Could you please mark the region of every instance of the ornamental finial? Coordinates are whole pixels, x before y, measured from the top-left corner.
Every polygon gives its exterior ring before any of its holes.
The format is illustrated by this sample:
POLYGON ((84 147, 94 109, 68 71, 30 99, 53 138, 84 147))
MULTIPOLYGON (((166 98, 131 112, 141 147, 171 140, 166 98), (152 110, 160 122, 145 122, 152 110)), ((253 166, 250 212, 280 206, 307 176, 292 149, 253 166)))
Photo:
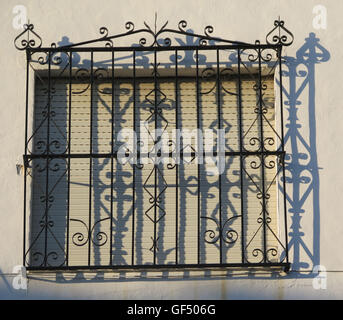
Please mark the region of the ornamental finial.
POLYGON ((288 46, 292 44, 294 39, 294 37, 292 33, 284 26, 285 24, 283 20, 280 20, 280 16, 278 19, 274 21, 274 28, 267 34, 266 39, 266 43, 269 44, 279 44, 284 46, 288 46))
POLYGON ((15 47, 19 50, 25 50, 29 48, 40 48, 42 44, 42 40, 40 36, 34 31, 34 25, 32 24, 28 21, 28 23, 23 25, 24 30, 15 38, 14 43, 15 47))

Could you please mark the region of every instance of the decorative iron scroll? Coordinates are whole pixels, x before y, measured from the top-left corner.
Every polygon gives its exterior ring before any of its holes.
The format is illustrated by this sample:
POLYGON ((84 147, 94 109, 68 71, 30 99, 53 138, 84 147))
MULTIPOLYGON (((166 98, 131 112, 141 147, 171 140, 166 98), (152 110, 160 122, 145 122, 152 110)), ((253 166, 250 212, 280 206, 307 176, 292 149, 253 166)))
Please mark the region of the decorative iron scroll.
POLYGON ((292 33, 284 26, 284 21, 280 20, 280 17, 279 19, 274 21, 274 25, 275 27, 267 34, 266 39, 266 43, 269 44, 277 44, 285 46, 289 46, 293 43, 294 37, 292 33))
MULTIPOLYGON (((294 37, 281 19, 274 21, 274 28, 266 35, 266 43, 262 45, 258 40, 253 44, 213 37, 214 28, 207 25, 201 35, 187 30, 187 21, 181 20, 176 29, 169 29, 167 21, 160 29, 152 28, 144 21, 144 28, 136 29, 132 21, 125 24, 125 32, 113 35, 104 27, 99 29, 100 37, 78 43, 58 46, 53 42, 50 47, 42 47, 42 38, 35 32, 32 24, 24 24, 24 30, 13 40, 17 50, 27 50, 30 56, 36 53, 41 55, 35 62, 47 67, 47 80, 43 91, 46 105, 35 116, 35 128, 30 136, 26 122, 25 161, 25 178, 42 179, 34 191, 39 194, 40 208, 43 212, 36 222, 39 231, 32 234, 27 247, 24 239, 24 264, 33 269, 69 269, 69 247, 88 248, 88 264, 74 267, 98 268, 102 267, 119 268, 125 265, 124 253, 115 264, 116 254, 112 252, 112 243, 116 240, 121 253, 121 227, 126 230, 128 226, 120 224, 119 217, 115 218, 112 206, 114 199, 113 191, 115 184, 113 171, 119 155, 113 146, 115 90, 114 85, 114 51, 123 48, 132 54, 132 89, 120 89, 131 94, 129 100, 136 104, 136 46, 122 47, 116 46, 114 40, 134 35, 139 35, 138 47, 154 54, 151 77, 153 87, 144 96, 144 107, 147 111, 146 123, 154 123, 154 129, 161 129, 163 134, 171 123, 166 114, 167 93, 160 88, 159 64, 156 51, 173 50, 172 66, 175 70, 175 121, 177 130, 181 127, 178 122, 179 103, 177 95, 181 92, 178 88, 178 52, 191 50, 195 52, 193 69, 197 72, 193 78, 195 85, 197 129, 204 129, 201 124, 200 103, 201 97, 215 97, 217 119, 210 125, 212 129, 219 130, 231 127, 222 114, 222 95, 230 96, 237 104, 237 111, 239 138, 239 150, 234 150, 225 145, 224 162, 239 158, 239 168, 240 183, 234 186, 240 188, 241 213, 231 207, 225 211, 222 190, 231 183, 229 178, 220 175, 217 183, 219 191, 218 204, 211 213, 200 211, 202 191, 209 194, 210 183, 205 187, 201 185, 202 166, 197 165, 197 176, 193 177, 198 190, 194 194, 198 200, 197 264, 187 264, 181 257, 179 240, 183 221, 178 221, 178 208, 176 208, 176 239, 174 264, 160 263, 157 254, 163 254, 163 237, 157 230, 170 214, 162 202, 171 188, 175 188, 177 207, 180 188, 179 181, 179 165, 173 155, 168 156, 174 162, 161 169, 156 161, 161 155, 158 151, 159 137, 147 128, 149 138, 153 143, 153 147, 146 156, 153 166, 139 184, 143 193, 148 198, 142 219, 148 219, 153 228, 153 235, 149 234, 151 241, 146 249, 154 256, 149 267, 174 266, 182 267, 193 266, 205 267, 210 264, 203 262, 202 254, 209 248, 218 248, 220 255, 219 262, 211 265, 220 266, 279 266, 289 269, 287 238, 287 218, 285 214, 284 241, 273 228, 273 220, 269 210, 271 199, 270 190, 280 176, 279 182, 285 198, 285 173, 284 162, 285 156, 283 132, 275 129, 270 118, 270 107, 265 96, 268 87, 263 78, 271 76, 279 67, 281 107, 282 115, 282 64, 281 53, 282 47, 291 45, 294 37), (69 208, 66 217, 58 217, 59 222, 55 221, 53 210, 58 198, 54 193, 66 178, 68 183, 68 198, 70 190, 71 158, 89 159, 89 221, 69 216, 69 208), (82 154, 71 153, 71 126, 72 94, 81 96, 88 93, 90 97, 90 151, 82 154), (95 94, 111 96, 111 153, 97 153, 92 146, 93 115, 92 105, 95 94), (110 186, 100 186, 111 188, 109 216, 92 218, 92 171, 94 158, 110 161, 110 186), (60 77, 68 78, 69 96, 66 100, 69 108, 69 127, 67 136, 60 127, 58 119, 61 115, 53 107, 57 81, 60 77), (250 124, 244 128, 242 124, 242 78, 251 81, 250 88, 256 100, 250 112, 250 124), (246 212, 243 212, 244 198, 248 192, 252 192, 259 207, 254 230, 247 230, 246 212), (100 44, 102 49, 112 53, 111 66, 107 68, 94 66, 93 44, 100 44), (102 251, 108 244, 111 248, 109 262, 105 265, 91 262, 91 248, 102 251), (73 70, 73 54, 82 49, 91 55, 89 68, 84 67, 73 70), (209 48, 218 54, 212 66, 199 67, 199 51, 205 52, 209 48), (241 246, 240 263, 226 261, 223 254, 236 246, 241 246), (171 35, 181 35, 194 39, 193 44, 174 46, 171 35), (61 240, 55 231, 58 224, 67 224, 68 234, 61 240), (220 65, 219 50, 232 50, 224 66, 220 65), (165 179, 168 170, 176 171, 176 182, 173 186, 165 179), (98 85, 105 81, 111 82, 111 88, 100 89, 98 85), (236 82, 236 88, 230 88, 225 85, 228 78, 236 82), (51 74, 51 68, 57 65, 61 66, 57 73, 51 74), (72 88, 72 81, 82 85, 81 89, 72 88), (113 224, 119 237, 113 240, 113 224), (267 66, 267 74, 262 74, 262 63, 267 66), (276 175, 267 180, 267 170, 276 175), (110 224, 110 230, 104 231, 101 226, 110 224), (44 138, 38 139, 39 131, 44 131, 44 138), (202 84, 211 83, 210 88, 203 89, 202 84), (261 246, 256 246, 256 239, 260 239, 261 246), (75 228, 69 234, 69 227, 75 228)), ((131 267, 147 267, 135 259, 135 195, 137 183, 134 176, 148 167, 139 161, 144 156, 138 155, 138 162, 132 165, 132 240, 131 267)), ((194 164, 198 152, 189 144, 180 149, 185 164, 194 164), (186 161, 186 153, 191 159, 186 161)), ((129 159, 133 157, 134 150, 127 149, 125 155, 129 159)), ((140 150, 145 141, 137 140, 135 148, 140 150)), ((127 223, 129 215, 124 215, 120 218, 127 223)), ((169 139, 168 146, 175 146, 176 142, 169 139)), ((134 108, 133 113, 135 130, 136 117, 134 108)), ((27 59, 28 65, 34 61, 27 59)), ((66 202, 69 207, 69 197, 66 202)))
POLYGON ((31 24, 24 24, 24 31, 23 31, 15 38, 14 43, 15 47, 19 50, 24 50, 32 48, 40 48, 42 45, 42 40, 40 36, 33 30, 35 25, 31 24), (30 37, 31 34, 35 36, 34 38, 30 37), (24 37, 27 36, 27 38, 24 37))
MULTIPOLYGON (((109 35, 109 30, 105 27, 101 27, 99 30, 101 37, 73 44, 66 45, 58 47, 59 49, 76 48, 101 42, 105 43, 105 46, 110 48, 115 46, 113 40, 136 34, 146 34, 151 36, 153 40, 149 43, 145 35, 139 39, 139 45, 146 48, 157 47, 168 47, 172 46, 172 39, 168 36, 163 37, 164 34, 182 35, 194 38, 197 38, 199 46, 205 46, 211 43, 220 44, 242 45, 252 46, 254 45, 244 42, 224 39, 212 36, 214 29, 213 27, 209 25, 204 28, 203 34, 194 33, 186 30, 188 26, 187 22, 185 20, 181 20, 178 24, 178 29, 173 29, 167 28, 168 20, 158 31, 156 28, 156 19, 155 22, 155 27, 153 30, 145 21, 144 24, 145 28, 136 29, 134 24, 130 21, 125 23, 125 29, 128 31, 115 35, 109 35)), ((38 49, 42 47, 42 39, 34 30, 34 24, 24 24, 24 30, 15 38, 14 43, 15 47, 19 50, 34 49, 38 49)), ((279 19, 274 21, 274 28, 266 35, 266 43, 272 45, 279 45, 288 46, 293 43, 294 36, 284 25, 284 21, 279 19)), ((50 48, 57 48, 56 43, 52 43, 50 48)), ((260 44, 260 41, 257 40, 255 44, 260 44)))

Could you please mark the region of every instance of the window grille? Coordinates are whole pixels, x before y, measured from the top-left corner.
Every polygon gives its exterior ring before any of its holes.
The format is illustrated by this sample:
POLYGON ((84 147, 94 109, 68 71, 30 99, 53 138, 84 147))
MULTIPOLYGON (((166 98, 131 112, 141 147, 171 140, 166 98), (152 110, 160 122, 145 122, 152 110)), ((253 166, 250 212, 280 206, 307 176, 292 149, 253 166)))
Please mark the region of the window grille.
POLYGON ((155 32, 146 24, 144 29, 135 29, 133 23, 128 22, 124 33, 110 37, 106 28, 100 28, 100 38, 75 44, 45 46, 31 24, 15 39, 16 48, 27 52, 24 206, 24 265, 33 270, 149 268, 280 267, 289 269, 286 210, 282 97, 282 46, 292 44, 293 36, 284 26, 284 21, 276 20, 272 31, 266 36, 266 45, 257 41, 253 44, 212 37, 213 27, 207 26, 203 35, 186 30, 187 22, 181 21, 176 30, 168 29, 166 24, 155 32), (123 40, 136 36, 137 44, 132 46, 123 45, 123 40), (177 38, 177 47, 167 35, 172 34, 182 38, 177 38), (30 105, 29 94, 34 91, 34 104, 30 105), (34 78, 30 77, 30 68, 35 69, 34 78), (148 37, 140 37, 144 33, 151 37, 151 44, 148 37))

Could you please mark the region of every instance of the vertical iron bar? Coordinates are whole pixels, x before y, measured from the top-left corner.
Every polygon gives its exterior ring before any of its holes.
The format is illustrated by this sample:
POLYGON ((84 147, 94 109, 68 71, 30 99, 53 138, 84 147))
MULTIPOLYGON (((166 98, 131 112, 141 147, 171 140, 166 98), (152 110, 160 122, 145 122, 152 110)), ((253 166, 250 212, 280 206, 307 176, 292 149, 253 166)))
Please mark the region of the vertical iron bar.
MULTIPOLYGON (((218 129, 221 130, 221 94, 220 96, 221 90, 220 74, 219 55, 219 49, 216 50, 217 66, 217 107, 218 125, 218 129)), ((219 172, 219 226, 219 230, 220 252, 220 262, 222 265, 223 261, 223 256, 222 249, 223 245, 222 232, 222 205, 221 184, 221 172, 219 172)), ((223 156, 220 149, 221 145, 220 137, 221 133, 218 132, 217 137, 217 150, 219 146, 218 154, 219 158, 218 159, 219 169, 222 164, 221 156, 222 157, 223 156)), ((225 163, 226 162, 224 158, 224 165, 225 163)), ((225 143, 224 146, 225 148, 225 143)))
MULTIPOLYGON (((197 153, 198 159, 197 157, 198 162, 197 169, 198 184, 197 193, 197 212, 198 210, 197 223, 197 263, 200 264, 200 223, 201 201, 200 179, 200 173, 199 152, 199 134, 197 137, 197 153)), ((199 133, 200 125, 200 98, 199 94, 200 90, 199 85, 199 64, 198 49, 196 49, 196 96, 197 118, 197 128, 199 133)))
POLYGON ((28 126, 28 102, 29 80, 29 66, 31 54, 27 49, 26 54, 26 95, 25 116, 25 138, 24 155, 25 153, 24 162, 24 195, 24 207, 23 228, 23 266, 26 266, 26 258, 25 260, 26 254, 26 203, 27 181, 27 164, 26 166, 27 158, 27 148, 28 126))
POLYGON ((135 245, 134 247, 135 235, 135 175, 136 171, 135 168, 137 159, 136 157, 137 149, 136 151, 137 145, 137 141, 134 140, 136 129, 136 59, 136 53, 134 50, 133 55, 133 130, 134 128, 133 137, 133 146, 134 162, 132 163, 133 171, 132 192, 132 254, 131 258, 132 258, 131 264, 134 265, 134 253, 135 245))
POLYGON ((264 158, 264 146, 263 123, 263 112, 262 107, 263 109, 262 96, 262 79, 261 56, 261 48, 258 48, 258 65, 259 63, 258 78, 259 83, 258 85, 259 97, 258 102, 259 100, 259 110, 260 126, 261 148, 261 164, 262 186, 262 202, 263 224, 263 248, 264 246, 263 254, 264 258, 263 259, 265 264, 267 261, 267 254, 266 231, 266 208, 265 195, 266 197, 265 190, 265 181, 264 158))
POLYGON ((243 185, 243 133, 242 112, 243 114, 242 105, 242 99, 241 76, 241 62, 240 49, 237 49, 238 55, 238 99, 239 107, 238 105, 239 111, 239 129, 240 151, 240 187, 241 191, 240 195, 241 201, 241 236, 242 258, 242 263, 244 263, 245 262, 244 253, 245 252, 244 247, 244 214, 243 185))
MULTIPOLYGON (((23 266, 26 267, 26 258, 25 260, 26 254, 26 199, 27 183, 26 178, 27 172, 27 168, 25 164, 24 165, 24 210, 23 233, 23 266)), ((27 161, 26 159, 25 157, 25 161, 27 161)))
MULTIPOLYGON (((280 100, 280 104, 281 126, 281 144, 282 152, 284 152, 284 130, 283 109, 283 94, 282 73, 282 58, 281 60, 282 52, 282 47, 281 45, 278 49, 279 71, 279 78, 280 100)), ((289 262, 288 247, 288 241, 287 214, 287 205, 286 196, 285 167, 284 158, 285 160, 284 153, 282 157, 282 162, 281 164, 283 168, 282 167, 283 175, 283 201, 284 207, 285 239, 285 248, 286 260, 287 264, 289 262)))
POLYGON ((178 163, 179 159, 178 160, 179 154, 179 136, 178 131, 179 127, 178 118, 178 68, 178 52, 179 51, 175 50, 175 112, 176 134, 176 142, 175 146, 176 150, 176 160, 175 158, 176 164, 175 168, 176 170, 176 178, 175 182, 176 188, 175 190, 176 194, 176 216, 175 225, 176 225, 175 232, 176 230, 175 239, 175 263, 178 264, 178 214, 179 216, 178 207, 178 203, 179 175, 179 167, 178 163))
MULTIPOLYGON (((156 227, 157 209, 157 170, 157 166, 156 162, 154 164, 154 240, 153 245, 154 243, 153 250, 154 248, 153 261, 154 266, 156 263, 156 249, 157 245, 156 240, 156 231, 157 225, 156 227)), ((154 97, 155 97, 154 101, 155 131, 155 139, 154 143, 155 155, 155 161, 156 161, 156 146, 157 140, 156 136, 157 128, 157 52, 155 49, 154 54, 154 97)))
POLYGON ((70 172, 71 160, 70 156, 71 152, 71 117, 72 91, 72 53, 73 52, 69 51, 69 105, 68 132, 68 183, 68 187, 67 214, 67 235, 66 240, 67 244, 66 249, 66 264, 68 267, 69 263, 69 228, 70 206, 70 172))
POLYGON ((47 138, 46 151, 47 155, 46 164, 46 182, 45 195, 46 193, 45 202, 45 239, 44 260, 44 265, 47 266, 47 233, 48 223, 49 193, 49 162, 50 146, 49 148, 50 140, 49 141, 50 137, 49 138, 50 132, 50 113, 51 105, 50 107, 51 101, 51 52, 49 52, 48 55, 48 100, 47 107, 48 105, 47 118, 47 138))
POLYGON ((114 52, 112 49, 111 54, 112 54, 111 59, 111 65, 112 69, 111 74, 111 86, 112 84, 111 93, 111 144, 110 142, 111 148, 111 190, 110 197, 111 201, 110 206, 110 259, 109 264, 112 265, 112 252, 113 230, 113 171, 114 167, 113 160, 114 130, 114 95, 115 91, 114 86, 114 52))
POLYGON ((93 50, 91 50, 91 72, 90 77, 91 75, 90 98, 90 154, 89 175, 89 211, 88 232, 88 266, 90 266, 90 262, 91 242, 91 218, 92 196, 92 164, 93 160, 92 153, 92 141, 93 137, 92 133, 93 129, 93 50))

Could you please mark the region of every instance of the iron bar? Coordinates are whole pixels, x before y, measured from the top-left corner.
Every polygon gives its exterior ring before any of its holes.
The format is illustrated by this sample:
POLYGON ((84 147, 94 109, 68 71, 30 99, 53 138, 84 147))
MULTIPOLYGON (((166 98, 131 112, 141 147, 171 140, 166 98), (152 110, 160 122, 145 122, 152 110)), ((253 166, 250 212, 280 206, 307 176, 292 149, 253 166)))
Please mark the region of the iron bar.
MULTIPOLYGON (((49 200, 49 159, 47 156, 46 161, 46 174, 45 197, 45 224, 44 226, 45 230, 45 234, 44 257, 44 264, 46 267, 47 263, 47 246, 48 246, 47 242, 48 222, 49 200)), ((48 58, 48 95, 47 108, 48 106, 47 115, 47 127, 46 148, 46 152, 48 156, 50 152, 50 126, 51 98, 51 54, 49 51, 48 58)))
MULTIPOLYGON (((88 236, 88 266, 90 266, 91 244, 91 232, 92 228, 91 227, 92 219, 91 215, 92 209, 92 170, 93 160, 94 159, 90 158, 89 163, 89 203, 88 236)), ((92 154, 93 138, 93 86, 94 79, 93 68, 93 61, 94 55, 93 51, 90 51, 91 55, 90 76, 90 142, 89 140, 90 146, 89 145, 90 151, 91 155, 92 154)))
POLYGON ((90 267, 82 265, 77 266, 61 267, 58 268, 54 267, 46 267, 42 268, 32 267, 27 267, 27 271, 66 271, 89 270, 137 270, 141 269, 145 271, 147 270, 184 269, 188 270, 191 269, 200 270, 198 269, 215 268, 241 268, 245 269, 256 268, 266 268, 267 272, 272 268, 282 268, 287 272, 290 267, 290 263, 225 263, 221 264, 215 263, 209 263, 207 264, 180 264, 150 265, 144 264, 146 265, 114 265, 110 267, 105 265, 91 266, 90 267))
MULTIPOLYGON (((24 157, 26 163, 30 159, 35 159, 40 158, 44 159, 49 158, 69 158, 67 157, 74 158, 110 158, 112 157, 117 158, 119 153, 115 152, 113 153, 102 153, 92 154, 76 153, 68 155, 64 154, 48 154, 50 155, 42 154, 31 154, 24 157)), ((274 155, 281 156, 285 154, 285 151, 263 151, 265 152, 250 151, 252 152, 246 151, 241 152, 243 153, 231 151, 225 151, 225 156, 241 156, 239 155, 248 156, 254 156, 263 154, 264 155, 274 155)), ((195 157, 197 154, 197 152, 186 152, 180 151, 179 155, 180 158, 189 157, 195 157)), ((217 156, 218 152, 215 151, 211 152, 204 152, 203 155, 206 156, 217 156)), ((170 157, 174 156, 172 152, 168 153, 161 153, 161 156, 170 157)), ((148 157, 148 153, 138 153, 140 157, 148 157)))
POLYGON ((112 67, 111 74, 111 143, 110 141, 111 149, 111 177, 110 204, 110 259, 109 264, 112 265, 112 256, 113 236, 113 183, 114 179, 113 175, 114 165, 113 157, 114 139, 114 114, 115 100, 114 102, 115 96, 115 89, 114 68, 114 51, 112 51, 111 58, 111 69, 112 67))
MULTIPOLYGON (((133 174, 132 172, 133 177, 132 186, 132 254, 132 259, 131 264, 134 265, 134 253, 135 231, 135 190, 136 186, 135 177, 136 169, 135 171, 135 166, 134 162, 132 166, 133 174)), ((133 126, 135 133, 136 131, 136 79, 136 52, 133 52, 133 126)), ((133 141, 134 154, 136 154, 136 150, 137 146, 136 141, 133 141)), ((135 155, 134 158, 136 159, 135 155)))
POLYGON ((282 72, 282 47, 279 47, 277 53, 278 51, 279 73, 280 102, 281 128, 281 149, 282 153, 281 158, 282 172, 283 198, 284 220, 285 228, 284 226, 285 234, 285 252, 286 260, 287 264, 289 262, 288 247, 288 236, 287 229, 288 231, 287 222, 287 215, 286 184, 285 161, 285 157, 284 130, 283 107, 283 95, 282 72))
POLYGON ((69 80, 68 109, 69 116, 68 121, 68 168, 67 181, 68 185, 67 206, 67 237, 66 242, 67 240, 66 257, 66 264, 69 265, 69 228, 70 206, 70 179, 71 157, 70 158, 71 151, 71 129, 72 99, 72 54, 70 51, 69 56, 69 80))
MULTIPOLYGON (((157 139, 157 133, 158 123, 157 119, 158 111, 157 98, 158 100, 157 75, 157 53, 158 52, 154 51, 154 99, 154 126, 155 130, 154 137, 154 144, 155 158, 157 153, 156 147, 158 142, 157 139)), ((153 249, 153 263, 155 266, 156 262, 156 257, 157 241, 156 237, 157 229, 157 186, 158 181, 157 177, 158 173, 158 166, 155 161, 154 163, 154 228, 153 249)))
POLYGON ((26 57, 26 91, 25 97, 26 95, 25 112, 25 131, 24 152, 24 160, 23 158, 24 166, 23 170, 24 174, 24 203, 23 226, 23 266, 26 266, 26 233, 26 219, 27 213, 26 213, 27 183, 27 167, 25 164, 25 159, 27 156, 27 148, 28 126, 28 108, 29 102, 28 104, 29 88, 29 72, 30 56, 27 52, 26 57))
MULTIPOLYGON (((221 97, 220 93, 221 93, 220 73, 219 60, 219 50, 218 48, 216 52, 217 68, 217 75, 216 79, 217 91, 217 119, 218 123, 217 142, 217 148, 219 151, 218 163, 219 165, 219 171, 222 164, 221 143, 222 143, 221 138, 221 97)), ((219 186, 218 190, 219 194, 219 204, 218 202, 219 208, 219 237, 220 263, 223 263, 223 256, 222 248, 223 250, 222 216, 222 196, 221 191, 222 189, 221 184, 222 186, 221 177, 221 172, 219 172, 218 182, 219 186)), ((225 142, 223 147, 225 148, 225 142)))
POLYGON ((242 98, 241 75, 241 58, 240 49, 237 49, 238 63, 238 103, 239 125, 239 139, 240 157, 239 155, 240 161, 240 185, 241 219, 241 237, 242 263, 246 262, 245 261, 245 251, 244 247, 245 243, 244 226, 244 195, 243 186, 244 188, 243 181, 243 143, 244 145, 243 136, 243 131, 242 112, 243 114, 242 105, 242 98))
MULTIPOLYGON (((263 259, 266 264, 267 261, 267 251, 266 228, 266 205, 265 182, 265 175, 264 156, 262 152, 261 157, 261 167, 262 189, 262 198, 263 230, 263 259)), ((265 151, 264 142, 263 121, 263 117, 262 86, 262 73, 261 58, 261 54, 262 54, 260 49, 258 49, 258 71, 259 69, 258 76, 258 99, 259 115, 260 127, 261 151, 265 151)))
POLYGON ((257 44, 246 45, 240 44, 242 45, 218 45, 196 46, 191 45, 187 46, 180 46, 158 47, 133 47, 129 46, 121 47, 80 47, 76 48, 58 47, 55 48, 53 47, 27 48, 28 53, 40 52, 44 53, 51 52, 91 52, 89 51, 98 52, 108 52, 110 51, 119 52, 148 51, 152 51, 150 52, 161 51, 167 51, 184 50, 184 51, 196 49, 200 51, 213 50, 221 49, 219 50, 253 49, 268 49, 266 48, 275 49, 281 46, 278 44, 257 44))
MULTIPOLYGON (((177 130, 176 132, 176 138, 175 145, 176 151, 175 168, 176 172, 175 183, 176 187, 175 191, 176 195, 176 204, 175 208, 176 212, 175 217, 175 263, 177 266, 178 262, 178 232, 179 224, 178 226, 179 218, 178 220, 179 214, 179 209, 178 211, 179 201, 179 185, 178 187, 179 179, 179 160, 178 153, 180 146, 179 135, 177 130)), ((179 129, 179 107, 178 98, 179 100, 178 91, 178 50, 175 50, 175 106, 175 123, 176 129, 179 129)))
MULTIPOLYGON (((198 180, 197 189, 197 257, 198 265, 200 262, 200 258, 201 254, 200 249, 200 230, 201 226, 200 222, 201 212, 201 200, 200 179, 201 175, 199 159, 196 160, 198 160, 197 169, 197 182, 198 180)), ((198 131, 197 138, 197 150, 196 150, 199 157, 200 151, 199 131, 200 127, 200 95, 199 72, 199 62, 198 49, 196 49, 196 105, 197 113, 196 111, 197 127, 198 131)))

